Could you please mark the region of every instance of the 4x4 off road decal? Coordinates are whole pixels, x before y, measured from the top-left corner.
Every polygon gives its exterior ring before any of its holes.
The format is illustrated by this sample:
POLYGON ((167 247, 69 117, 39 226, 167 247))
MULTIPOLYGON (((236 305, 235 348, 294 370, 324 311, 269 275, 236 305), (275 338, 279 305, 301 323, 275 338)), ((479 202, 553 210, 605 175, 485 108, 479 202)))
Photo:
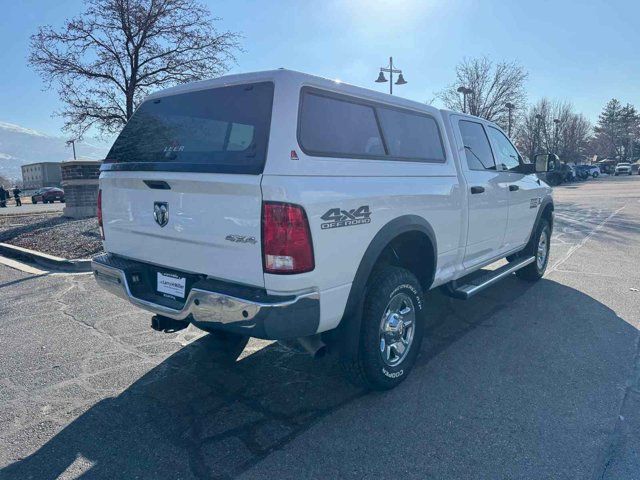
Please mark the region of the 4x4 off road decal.
POLYGON ((329 210, 321 217, 326 223, 321 224, 321 229, 328 229, 351 226, 370 223, 371 221, 370 217, 371 213, 368 204, 355 209, 349 210, 343 210, 339 208, 333 208, 329 210))

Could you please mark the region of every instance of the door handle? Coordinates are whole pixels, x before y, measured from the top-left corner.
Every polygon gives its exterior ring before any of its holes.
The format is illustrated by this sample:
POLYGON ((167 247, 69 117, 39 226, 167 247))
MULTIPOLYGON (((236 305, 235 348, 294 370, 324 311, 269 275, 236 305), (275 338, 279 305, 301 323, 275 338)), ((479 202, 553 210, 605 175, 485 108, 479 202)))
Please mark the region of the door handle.
POLYGON ((509 191, 515 191, 519 190, 519 186, 517 185, 512 185, 514 184, 510 185, 509 186, 509 191))
POLYGON ((484 192, 485 190, 485 188, 481 186, 474 186, 469 190, 471 190, 471 194, 479 194, 484 192))

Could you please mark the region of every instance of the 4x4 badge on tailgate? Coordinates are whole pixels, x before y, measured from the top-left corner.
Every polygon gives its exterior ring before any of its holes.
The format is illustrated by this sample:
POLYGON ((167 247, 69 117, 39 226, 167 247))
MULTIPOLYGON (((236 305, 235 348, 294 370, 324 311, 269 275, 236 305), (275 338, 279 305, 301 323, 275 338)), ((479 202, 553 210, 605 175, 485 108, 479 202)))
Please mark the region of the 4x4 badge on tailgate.
POLYGON ((168 223, 169 219, 168 202, 154 202, 153 216, 156 222, 160 227, 164 227, 168 223))
POLYGON ((321 218, 327 222, 321 224, 321 229, 329 229, 364 224, 370 223, 371 221, 370 217, 371 213, 368 204, 355 209, 348 210, 343 210, 339 208, 333 208, 327 211, 321 218))

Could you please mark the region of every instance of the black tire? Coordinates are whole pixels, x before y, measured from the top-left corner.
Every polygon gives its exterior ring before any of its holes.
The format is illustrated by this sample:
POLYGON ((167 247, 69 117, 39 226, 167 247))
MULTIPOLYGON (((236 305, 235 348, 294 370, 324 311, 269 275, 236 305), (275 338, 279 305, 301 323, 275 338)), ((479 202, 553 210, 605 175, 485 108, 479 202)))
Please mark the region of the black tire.
POLYGON ((341 361, 344 372, 352 383, 373 390, 388 390, 394 388, 406 378, 414 365, 419 354, 424 333, 424 296, 419 281, 411 272, 403 268, 387 265, 375 270, 370 279, 365 295, 358 351, 355 361, 341 361), (403 323, 412 317, 403 317, 411 314, 411 310, 401 317, 400 329, 395 332, 400 335, 413 335, 408 348, 402 357, 398 357, 399 362, 393 365, 386 363, 380 348, 383 344, 381 329, 388 307, 399 299, 403 310, 413 307, 413 333, 403 323))
POLYGON ((592 176, 594 179, 598 177, 600 175, 596 172, 594 172, 592 176))
POLYGON ((528 281, 538 281, 544 274, 548 264, 549 258, 551 234, 551 227, 549 221, 545 219, 542 219, 536 231, 536 234, 531 244, 523 253, 526 255, 533 255, 537 258, 534 262, 515 272, 518 278, 528 281), (546 249, 543 263, 538 261, 538 248, 542 234, 546 234, 546 249))
POLYGON ((32 204, 37 204, 38 202, 36 200, 32 200, 32 204))

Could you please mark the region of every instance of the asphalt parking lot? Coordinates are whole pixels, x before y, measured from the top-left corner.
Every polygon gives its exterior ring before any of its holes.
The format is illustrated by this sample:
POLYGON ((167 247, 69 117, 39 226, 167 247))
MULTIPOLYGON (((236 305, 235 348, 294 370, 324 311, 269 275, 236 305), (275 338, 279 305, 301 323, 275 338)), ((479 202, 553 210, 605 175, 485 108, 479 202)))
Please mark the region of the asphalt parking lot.
POLYGON ((327 478, 640 479, 640 176, 603 178, 556 188, 556 220, 550 264, 546 277, 533 285, 511 278, 466 302, 448 298, 435 291, 428 294, 429 332, 415 371, 397 390, 384 393, 365 393, 345 383, 332 356, 317 361, 284 345, 253 340, 237 363, 225 366, 217 358, 210 338, 192 327, 176 334, 156 333, 149 328, 149 315, 97 289, 90 275, 28 274, 0 265, 0 479, 112 478, 217 478, 272 479, 327 478))

